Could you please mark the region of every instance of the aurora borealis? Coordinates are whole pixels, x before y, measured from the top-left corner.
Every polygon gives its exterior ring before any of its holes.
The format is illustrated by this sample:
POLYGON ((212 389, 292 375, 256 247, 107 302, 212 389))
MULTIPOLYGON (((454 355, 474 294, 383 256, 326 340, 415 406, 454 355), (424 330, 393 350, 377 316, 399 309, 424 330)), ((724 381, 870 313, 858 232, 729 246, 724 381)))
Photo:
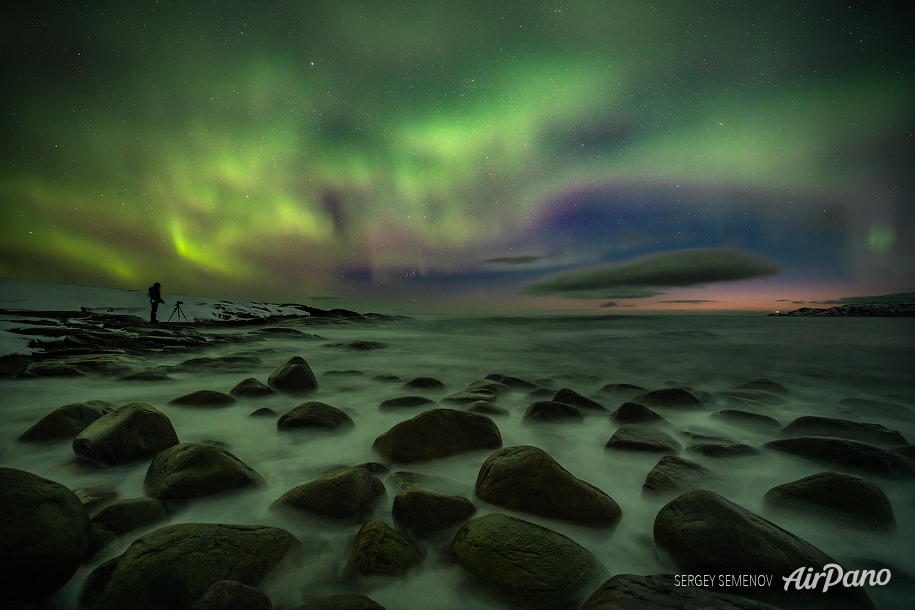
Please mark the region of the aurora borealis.
MULTIPOLYGON (((0 276, 141 290, 158 280, 167 293, 295 302, 332 296, 336 307, 404 310, 602 308, 612 300, 615 309, 775 309, 788 303, 915 291, 915 154, 915 67, 904 5, 884 3, 559 1, 555 2, 412 1, 137 2, 37 3, 0 8, 0 276), (531 290, 560 276, 606 266, 623 270, 662 254, 707 250, 763 259, 774 272, 696 283, 637 284, 573 295, 531 290)), ((681 273, 692 276, 688 254, 681 273)))

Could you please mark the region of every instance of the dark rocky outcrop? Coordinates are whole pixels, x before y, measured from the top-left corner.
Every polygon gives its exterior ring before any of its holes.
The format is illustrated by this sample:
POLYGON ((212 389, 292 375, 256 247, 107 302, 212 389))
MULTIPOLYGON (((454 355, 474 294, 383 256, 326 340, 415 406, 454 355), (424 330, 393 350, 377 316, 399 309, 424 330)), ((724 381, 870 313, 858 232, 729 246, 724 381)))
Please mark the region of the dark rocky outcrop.
POLYGON ((571 422, 580 421, 584 418, 581 412, 577 407, 564 403, 548 400, 536 401, 528 407, 523 418, 524 421, 533 422, 571 422))
POLYGON ((624 424, 618 428, 607 442, 606 447, 610 449, 666 453, 677 453, 681 448, 681 444, 668 434, 664 432, 643 424, 624 424))
POLYGON ((0 467, 0 584, 0 598, 6 600, 39 603, 54 593, 71 579, 89 549, 91 537, 91 527, 89 517, 82 503, 71 491, 62 485, 22 470, 0 467))
POLYGON ((279 393, 289 394, 311 393, 318 389, 318 383, 308 363, 301 356, 293 356, 280 366, 269 376, 267 385, 279 393))
POLYGON ((456 410, 439 408, 427 411, 396 425, 375 439, 373 447, 384 459, 392 462, 405 463, 427 461, 477 450, 498 448, 502 446, 501 435, 495 423, 487 417, 479 414, 456 410))
POLYGON ((190 606, 189 610, 272 610, 273 606, 270 600, 265 594, 250 586, 234 580, 222 580, 214 583, 190 606))
POLYGON ((680 388, 664 388, 657 390, 651 391, 632 397, 630 400, 648 407, 653 408, 702 409, 703 405, 701 401, 688 391, 680 388))
POLYGON ((272 509, 287 508, 296 509, 322 517, 350 522, 360 522, 371 514, 381 499, 386 496, 384 484, 366 468, 359 466, 343 469, 305 484, 293 488, 285 493, 271 505, 272 509))
POLYGON ((319 401, 308 401, 297 406, 279 418, 277 425, 277 430, 307 430, 340 431, 346 430, 356 426, 349 415, 340 409, 319 401))
POLYGON ((654 521, 654 539, 659 550, 683 574, 765 574, 774 577, 770 587, 710 587, 715 589, 742 595, 781 607, 830 610, 874 608, 863 589, 837 587, 827 591, 786 588, 784 580, 800 567, 819 572, 828 564, 837 562, 814 546, 753 513, 713 492, 698 490, 685 493, 663 507, 654 521))
POLYGON ((591 553, 570 539, 556 532, 520 519, 501 514, 489 514, 470 521, 457 532, 451 544, 451 553, 457 563, 496 593, 522 603, 526 607, 557 610, 575 610, 604 576, 605 570, 591 553))
POLYGON ((641 404, 633 402, 625 402, 618 407, 610 416, 611 420, 621 424, 639 423, 641 424, 666 421, 661 415, 641 404))
POLYGON ((788 439, 781 439, 765 443, 764 447, 814 460, 838 470, 847 470, 894 479, 915 479, 915 461, 897 453, 858 441, 829 437, 805 436, 788 439))
POLYGON ((351 576, 396 576, 405 574, 409 569, 422 561, 423 555, 414 545, 382 521, 374 519, 365 523, 359 531, 343 569, 344 574, 351 576))
POLYGON ((380 403, 379 410, 384 411, 389 411, 405 409, 428 408, 438 407, 438 404, 434 401, 425 397, 410 395, 388 399, 380 403))
POLYGON ((860 526, 892 531, 896 529, 896 522, 891 503, 883 491, 876 485, 860 476, 837 472, 826 472, 810 476, 772 488, 764 496, 765 507, 770 508, 796 511, 807 514, 818 520, 824 517, 836 519, 860 526))
POLYGON ((682 581, 678 582, 673 575, 654 575, 644 576, 629 574, 619 574, 606 581, 585 603, 579 610, 781 610, 780 608, 755 600, 693 586, 683 586, 682 581))
POLYGON ((230 390, 229 394, 237 399, 240 398, 258 398, 275 394, 274 390, 261 382, 255 378, 251 377, 243 380, 237 384, 230 390))
POLYGON ((236 581, 252 587, 261 582, 298 543, 290 533, 279 528, 264 526, 185 523, 161 528, 139 538, 121 556, 103 564, 87 579, 81 597, 82 604, 92 610, 160 610, 164 608, 186 608, 198 600, 217 582, 227 580, 236 581))
POLYGON ((488 457, 481 467, 475 486, 475 494, 484 501, 509 509, 597 528, 613 528, 621 519, 621 510, 615 501, 605 492, 571 474, 543 450, 532 446, 516 446, 498 450, 488 457))
POLYGON ((122 536, 140 529, 152 526, 169 518, 171 514, 167 505, 162 501, 156 498, 140 498, 124 500, 108 505, 92 516, 91 523, 100 525, 117 536, 122 536))
POLYGON ((192 407, 213 408, 228 406, 235 403, 236 399, 231 395, 212 390, 199 390, 189 394, 181 396, 170 401, 168 404, 192 407))
POLYGON ((385 610, 385 608, 366 596, 355 594, 341 594, 312 600, 305 604, 297 607, 293 610, 385 610))
POLYGON ((650 494, 665 495, 680 494, 700 488, 714 481, 715 477, 714 473, 707 468, 689 460, 676 456, 663 456, 648 474, 642 488, 643 494, 650 494))
POLYGON ((182 443, 162 451, 154 457, 148 469, 144 482, 144 489, 149 496, 163 500, 176 500, 193 498, 252 487, 264 483, 263 479, 252 469, 226 450, 209 444, 189 443, 182 443))
POLYGON ((574 406, 584 412, 605 412, 609 410, 599 403, 576 392, 567 388, 562 388, 556 392, 552 399, 553 401, 568 404, 574 406))
POLYGON ((419 489, 414 489, 401 492, 395 496, 392 509, 392 516, 399 525, 416 536, 427 537, 433 536, 450 527, 460 524, 468 519, 476 512, 476 508, 470 500, 460 496, 446 496, 419 489))
POLYGON ((44 417, 23 433, 18 440, 25 442, 48 442, 68 440, 72 441, 80 432, 97 419, 116 408, 114 404, 104 401, 89 401, 65 405, 56 409, 44 417))
POLYGON ((891 430, 880 424, 868 423, 862 423, 841 419, 816 416, 803 416, 792 421, 783 428, 782 434, 787 437, 810 436, 826 436, 842 438, 888 447, 908 444, 907 440, 897 431, 891 430))
POLYGON ((122 464, 147 459, 179 442, 176 432, 167 416, 150 406, 142 403, 131 403, 118 408, 97 419, 83 430, 73 441, 73 449, 79 455, 89 459, 113 465, 122 464))

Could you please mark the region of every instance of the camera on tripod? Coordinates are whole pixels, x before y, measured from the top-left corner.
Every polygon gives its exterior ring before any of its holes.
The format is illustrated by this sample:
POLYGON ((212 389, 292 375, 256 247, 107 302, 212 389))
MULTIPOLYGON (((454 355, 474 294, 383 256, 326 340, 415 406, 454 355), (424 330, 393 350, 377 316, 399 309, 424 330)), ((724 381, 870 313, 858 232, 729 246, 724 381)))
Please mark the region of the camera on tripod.
POLYGON ((181 322, 182 317, 187 324, 188 320, 180 306, 184 303, 181 301, 176 301, 175 306, 167 322, 171 322, 172 318, 177 314, 177 321, 181 322))

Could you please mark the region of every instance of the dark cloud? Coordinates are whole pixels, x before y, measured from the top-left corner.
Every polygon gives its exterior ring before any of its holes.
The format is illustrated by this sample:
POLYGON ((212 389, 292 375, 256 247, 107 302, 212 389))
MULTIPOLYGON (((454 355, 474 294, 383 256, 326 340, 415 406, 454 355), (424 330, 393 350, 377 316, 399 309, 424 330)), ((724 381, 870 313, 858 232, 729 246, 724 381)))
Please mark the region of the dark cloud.
POLYGON ((572 298, 641 298, 662 294, 655 289, 670 287, 682 287, 766 277, 778 273, 781 269, 778 265, 762 257, 736 249, 718 248, 714 249, 697 249, 658 253, 623 264, 566 272, 520 288, 520 294, 537 295, 554 295, 572 298))
POLYGON ((619 305, 616 302, 610 301, 601 305, 600 307, 614 307, 619 305))

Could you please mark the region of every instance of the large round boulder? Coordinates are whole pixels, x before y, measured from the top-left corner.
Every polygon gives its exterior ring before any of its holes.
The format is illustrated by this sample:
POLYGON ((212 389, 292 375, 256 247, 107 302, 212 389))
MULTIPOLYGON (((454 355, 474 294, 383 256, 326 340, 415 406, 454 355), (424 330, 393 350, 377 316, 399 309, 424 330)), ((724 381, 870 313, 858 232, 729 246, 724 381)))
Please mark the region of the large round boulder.
POLYGON ((89 549, 91 534, 90 520, 85 508, 76 495, 62 485, 22 470, 0 467, 0 575, 0 596, 7 601, 29 601, 37 604, 57 591, 73 576, 89 549))
POLYGON ((580 610, 770 610, 781 610, 776 607, 762 602, 694 586, 685 585, 686 580, 685 575, 654 575, 644 576, 628 574, 618 574, 607 581, 590 596, 580 610))
POLYGON ((604 412, 609 410, 599 403, 579 393, 567 388, 562 388, 556 392, 552 399, 553 401, 574 406, 584 412, 590 411, 595 412, 604 412))
POLYGON ((114 404, 104 401, 89 401, 65 405, 54 410, 37 422, 20 436, 19 440, 25 442, 46 442, 68 440, 72 441, 78 434, 90 424, 115 408, 114 404))
POLYGON ((685 493, 663 507, 654 521, 654 539, 659 550, 682 574, 735 574, 772 575, 772 583, 768 586, 746 587, 723 586, 718 582, 713 582, 711 588, 748 597, 778 606, 830 610, 873 608, 867 594, 860 588, 833 587, 826 591, 795 588, 787 580, 799 569, 805 574, 808 567, 815 573, 822 572, 825 566, 837 562, 809 543, 738 505, 713 492, 698 490, 685 493))
POLYGON ((843 419, 814 416, 802 416, 792 421, 783 428, 782 434, 787 437, 810 436, 826 436, 842 438, 869 443, 885 447, 891 447, 909 443, 898 431, 891 430, 880 424, 870 423, 861 423, 843 419))
POLYGON ((279 418, 277 425, 277 430, 302 430, 341 431, 354 427, 354 423, 350 416, 340 409, 319 401, 308 401, 299 405, 279 418))
POLYGON ((162 500, 175 500, 199 497, 251 487, 265 482, 255 471, 229 452, 217 446, 197 443, 182 443, 164 450, 155 456, 149 466, 144 483, 145 492, 150 496, 162 500))
POLYGON ((624 424, 618 428, 607 442, 606 447, 611 449, 663 453, 677 453, 681 448, 680 443, 666 433, 644 424, 624 424))
POLYGON ((486 459, 479 472, 475 488, 476 495, 484 501, 509 509, 544 517, 562 520, 590 527, 603 528, 615 527, 621 517, 621 510, 615 501, 605 492, 571 474, 543 450, 532 446, 517 446, 497 450, 486 459))
POLYGON ((178 437, 168 417, 151 406, 141 403, 131 403, 109 412, 86 427, 73 441, 73 449, 77 454, 89 459, 113 465, 122 464, 147 459, 168 448, 178 444, 178 437))
POLYGON ((611 420, 620 424, 662 422, 666 421, 661 415, 641 404, 627 401, 622 404, 614 411, 610 415, 611 420))
POLYGON ((860 476, 837 472, 825 472, 805 477, 799 480, 774 487, 764 495, 765 507, 804 512, 818 520, 825 517, 846 521, 861 526, 894 531, 896 523, 892 505, 884 492, 876 485, 860 476))
POLYGON ((253 525, 231 525, 200 523, 185 523, 161 528, 139 538, 119 557, 103 564, 88 578, 81 596, 82 604, 94 610, 160 610, 164 608, 186 608, 202 597, 216 582, 227 580, 236 581, 252 587, 263 581, 287 554, 299 546, 291 533, 279 528, 253 525))
POLYGON ((275 394, 274 390, 253 377, 244 379, 231 389, 229 394, 236 398, 258 398, 275 394))
POLYGON ((293 488, 285 493, 270 506, 274 509, 290 508, 307 512, 318 516, 352 522, 362 521, 373 512, 378 503, 386 494, 384 484, 366 468, 359 466, 343 469, 305 484, 293 488))
POLYGON ((199 390, 173 399, 167 404, 191 407, 208 408, 215 408, 228 406, 236 403, 236 399, 231 395, 213 390, 199 390))
POLYGON ((406 573, 409 569, 422 561, 424 555, 413 544, 382 521, 374 519, 365 523, 359 531, 343 569, 344 574, 352 576, 397 576, 406 573))
POLYGON ((392 516, 399 525, 415 535, 422 537, 434 536, 443 530, 456 525, 468 519, 476 512, 476 508, 472 502, 466 498, 459 496, 446 496, 419 489, 409 489, 396 495, 393 502, 392 516))
POLYGON ((529 607, 576 610, 607 572, 590 552, 562 534, 520 519, 501 514, 489 514, 470 521, 457 532, 450 546, 451 553, 457 563, 495 592, 529 607))
POLYGON ((665 388, 663 389, 655 390, 632 397, 630 400, 648 407, 655 408, 662 407, 682 409, 703 409, 703 403, 695 396, 687 390, 679 388, 665 388))
POLYGON ((301 356, 293 356, 280 366, 269 376, 267 385, 278 392, 289 394, 310 393, 318 390, 318 383, 312 371, 306 361, 301 356))
POLYGON ((234 580, 221 580, 212 585, 190 606, 189 610, 273 610, 272 602, 265 594, 250 586, 234 580))
POLYGON ((677 456, 667 455, 661 458, 648 474, 642 488, 642 494, 668 495, 679 494, 697 489, 715 480, 715 474, 707 468, 689 460, 677 456))
POLYGON ((490 418, 476 413, 441 408, 427 411, 405 421, 398 423, 389 430, 376 438, 372 447, 385 459, 397 463, 406 463, 427 461, 477 450, 499 448, 502 444, 501 435, 497 426, 490 418))
POLYGON ((526 410, 523 420, 527 422, 575 422, 580 421, 584 418, 580 409, 573 405, 552 400, 543 400, 532 403, 526 410))
POLYGON ((915 461, 900 454, 862 442, 831 437, 811 436, 803 436, 794 438, 781 439, 765 443, 764 447, 788 453, 820 462, 838 470, 849 470, 894 479, 915 479, 915 461))

